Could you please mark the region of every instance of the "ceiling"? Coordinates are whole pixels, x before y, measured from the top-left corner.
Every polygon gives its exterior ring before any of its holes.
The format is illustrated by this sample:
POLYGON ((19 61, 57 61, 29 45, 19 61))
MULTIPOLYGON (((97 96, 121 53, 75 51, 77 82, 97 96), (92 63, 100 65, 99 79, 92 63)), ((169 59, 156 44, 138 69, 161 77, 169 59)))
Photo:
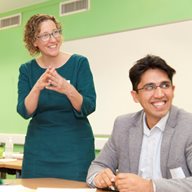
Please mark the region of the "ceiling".
POLYGON ((0 14, 10 11, 17 9, 26 7, 36 4, 42 3, 48 1, 46 0, 0 0, 0 14))

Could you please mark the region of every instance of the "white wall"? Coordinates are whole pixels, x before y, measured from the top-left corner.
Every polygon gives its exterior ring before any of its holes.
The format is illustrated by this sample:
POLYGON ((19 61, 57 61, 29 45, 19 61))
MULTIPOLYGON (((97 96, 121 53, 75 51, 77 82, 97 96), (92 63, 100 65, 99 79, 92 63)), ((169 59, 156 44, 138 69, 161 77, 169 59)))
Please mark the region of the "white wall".
POLYGON ((82 54, 88 57, 94 77, 97 94, 97 108, 95 113, 89 116, 95 134, 110 134, 112 130, 113 124, 115 117, 121 114, 128 113, 136 111, 140 108, 139 104, 135 104, 132 99, 130 93, 132 87, 128 78, 128 73, 129 69, 134 63, 134 62, 147 54, 154 54, 159 56, 166 60, 168 64, 175 68, 177 72, 173 80, 176 86, 174 104, 180 107, 192 112, 192 84, 191 86, 192 78, 192 29, 192 21, 187 21, 164 25, 117 33, 72 41, 64 42, 62 49, 68 52, 82 54))

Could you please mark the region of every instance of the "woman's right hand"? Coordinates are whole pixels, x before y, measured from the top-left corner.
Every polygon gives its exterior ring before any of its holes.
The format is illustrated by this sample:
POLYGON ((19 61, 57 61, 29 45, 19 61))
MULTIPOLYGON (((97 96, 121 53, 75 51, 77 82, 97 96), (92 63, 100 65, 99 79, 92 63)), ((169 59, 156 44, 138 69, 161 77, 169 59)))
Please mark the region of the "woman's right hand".
POLYGON ((50 68, 50 67, 46 69, 46 70, 40 77, 37 81, 35 85, 34 84, 34 88, 40 91, 44 89, 46 87, 50 85, 49 79, 51 78, 51 75, 50 75, 54 69, 55 68, 50 68))
POLYGON ((38 105, 39 96, 41 91, 42 90, 46 87, 50 85, 50 82, 51 74, 54 69, 54 68, 49 67, 40 77, 35 84, 30 92, 25 99, 25 104, 26 110, 28 114, 29 115, 33 114, 36 109, 38 105))

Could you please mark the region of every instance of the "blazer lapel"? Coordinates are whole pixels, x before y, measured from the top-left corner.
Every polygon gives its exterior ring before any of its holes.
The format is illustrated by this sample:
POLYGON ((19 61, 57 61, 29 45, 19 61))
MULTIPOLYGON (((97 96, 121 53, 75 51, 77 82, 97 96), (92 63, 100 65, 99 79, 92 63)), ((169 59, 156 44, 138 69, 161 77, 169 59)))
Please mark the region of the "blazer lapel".
POLYGON ((170 127, 166 127, 166 129, 163 134, 163 137, 161 147, 161 168, 162 176, 163 178, 167 178, 167 164, 169 153, 170 148, 171 144, 171 139, 173 135, 174 131, 174 129, 170 127))
POLYGON ((134 121, 137 122, 137 125, 136 125, 129 130, 129 155, 130 169, 132 173, 138 174, 138 171, 140 156, 142 144, 143 133, 142 118, 142 114, 140 118, 141 119, 134 121))
POLYGON ((171 145, 172 137, 174 133, 175 129, 174 129, 177 123, 177 109, 174 107, 172 107, 167 123, 167 127, 166 125, 163 135, 161 147, 161 167, 162 177, 164 178, 168 178, 167 165, 168 158, 171 145))

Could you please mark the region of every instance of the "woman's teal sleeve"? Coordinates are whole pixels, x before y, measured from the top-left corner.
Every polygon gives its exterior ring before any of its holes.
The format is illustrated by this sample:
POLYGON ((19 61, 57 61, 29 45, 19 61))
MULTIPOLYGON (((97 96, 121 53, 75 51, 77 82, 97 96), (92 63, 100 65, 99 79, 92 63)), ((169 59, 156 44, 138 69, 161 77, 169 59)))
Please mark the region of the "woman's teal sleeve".
POLYGON ((74 110, 76 117, 82 118, 87 116, 96 110, 96 94, 93 77, 87 58, 83 57, 81 57, 78 62, 77 77, 77 81, 76 79, 77 84, 76 87, 79 92, 83 97, 83 101, 82 105, 81 110, 82 111, 78 112, 74 109, 74 110))
POLYGON ((29 82, 29 78, 28 73, 29 75, 29 69, 28 71, 27 66, 28 65, 24 64, 20 66, 19 71, 18 89, 18 96, 17 111, 24 119, 28 119, 34 115, 32 114, 33 115, 28 115, 27 112, 24 102, 25 98, 29 93, 31 89, 29 82))

